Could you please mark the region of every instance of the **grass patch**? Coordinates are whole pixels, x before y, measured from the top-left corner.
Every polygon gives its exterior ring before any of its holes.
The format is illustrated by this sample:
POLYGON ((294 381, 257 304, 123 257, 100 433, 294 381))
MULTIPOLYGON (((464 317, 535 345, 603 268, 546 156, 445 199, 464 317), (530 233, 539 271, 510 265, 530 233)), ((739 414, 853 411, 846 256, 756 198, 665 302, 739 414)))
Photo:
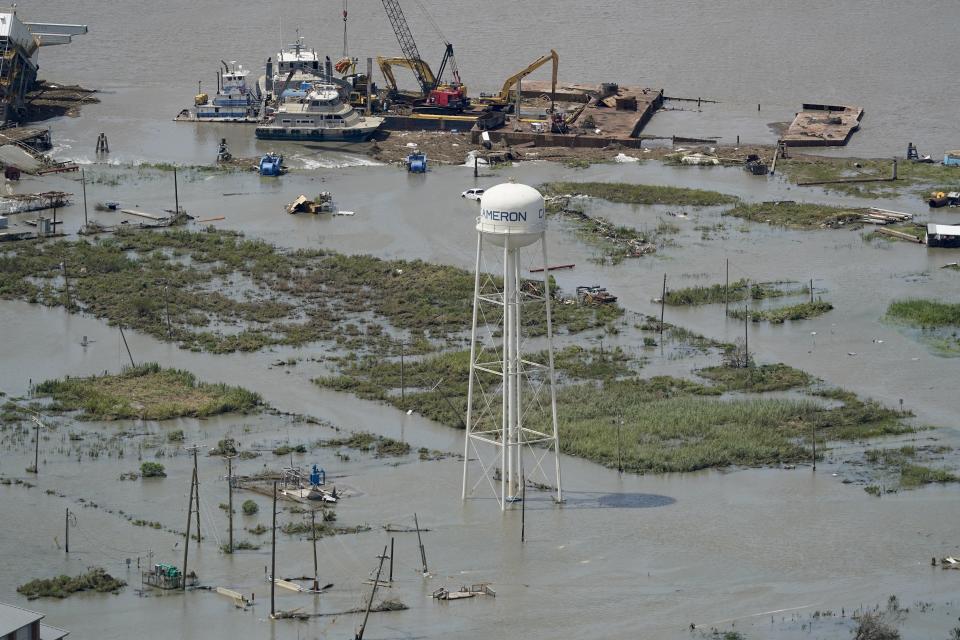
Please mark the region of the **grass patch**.
MULTIPOLYGON (((833 305, 823 301, 816 301, 766 309, 756 309, 748 311, 752 322, 767 321, 777 325, 788 320, 794 321, 819 316, 833 309, 833 305)), ((741 309, 734 309, 729 312, 728 316, 743 320, 746 312, 741 309)))
POLYGON ((729 391, 742 391, 757 392, 780 391, 806 387, 814 380, 810 375, 802 371, 781 363, 749 367, 738 367, 716 366, 699 370, 696 374, 729 391))
MULTIPOLYGON (((361 398, 388 403, 401 410, 414 410, 429 418, 445 424, 462 427, 466 408, 470 353, 466 350, 446 353, 404 363, 402 381, 400 362, 372 356, 340 360, 340 374, 316 379, 318 385, 339 391, 350 392, 361 398), (405 385, 405 391, 401 395, 401 382, 405 385)), ((555 352, 555 369, 564 380, 599 380, 632 374, 640 364, 619 348, 601 350, 572 346, 555 352)), ((548 360, 545 351, 524 356, 532 361, 544 363, 548 360)), ((484 386, 494 388, 498 381, 493 375, 481 374, 484 386)), ((354 434, 350 439, 362 437, 361 444, 370 445, 371 434, 354 434)))
POLYGON ((32 600, 42 597, 49 597, 63 599, 77 592, 90 591, 105 593, 117 593, 126 585, 124 581, 114 578, 102 568, 94 567, 85 574, 74 577, 63 575, 50 579, 36 579, 17 587, 17 592, 32 600))
POLYGON ((757 283, 750 285, 748 280, 740 279, 728 284, 716 284, 712 285, 687 287, 673 290, 668 289, 665 299, 666 304, 677 306, 712 304, 741 301, 747 298, 754 300, 760 300, 794 295, 809 294, 809 287, 805 285, 796 289, 787 289, 782 286, 789 283, 781 282, 757 283))
MULTIPOLYGON (((917 163, 901 160, 898 164, 897 181, 864 183, 840 183, 819 185, 823 190, 861 197, 889 197, 907 188, 914 190, 920 187, 927 187, 922 191, 937 190, 948 191, 955 190, 960 181, 960 175, 954 167, 946 167, 939 163, 917 163)), ((892 174, 892 163, 890 158, 865 159, 859 158, 837 158, 806 156, 800 156, 790 159, 780 159, 776 167, 793 182, 810 182, 851 178, 889 178, 892 174)))
POLYGON ((656 234, 647 233, 630 226, 616 225, 604 218, 597 216, 591 216, 576 208, 565 208, 557 212, 573 222, 577 235, 597 247, 604 258, 615 264, 620 264, 624 259, 639 257, 656 252, 656 234))
POLYGON ((392 456, 402 456, 410 453, 411 448, 408 443, 395 440, 391 438, 366 432, 352 433, 349 437, 318 441, 318 445, 324 447, 345 447, 367 452, 373 451, 377 458, 392 456))
POLYGON ((888 306, 887 317, 919 328, 927 328, 949 326, 960 326, 960 303, 944 303, 931 300, 915 298, 895 301, 888 306))
POLYGON ((954 474, 942 469, 936 469, 916 464, 908 463, 902 465, 900 471, 900 486, 903 488, 913 488, 928 484, 937 483, 943 484, 956 482, 960 481, 960 478, 954 474))
POLYGON ((722 214, 726 216, 732 216, 773 225, 806 230, 825 228, 838 228, 857 224, 864 213, 865 209, 832 206, 810 203, 782 202, 765 202, 763 203, 741 203, 722 214))
MULTIPOLYGON (((53 306, 63 306, 149 333, 158 339, 176 342, 183 348, 221 353, 256 350, 273 345, 295 346, 323 340, 350 347, 362 347, 388 342, 391 338, 383 325, 414 333, 414 337, 441 339, 458 333, 470 325, 474 276, 466 270, 414 260, 384 260, 366 255, 351 256, 320 250, 285 251, 262 241, 247 240, 240 233, 210 229, 200 232, 177 229, 160 232, 147 231, 125 232, 92 242, 10 243, 0 251, 0 299, 16 299, 53 306), (63 263, 69 265, 69 295, 63 277, 63 263), (360 327, 354 321, 357 316, 373 316, 360 327)), ((623 312, 613 305, 601 309, 559 304, 554 308, 554 328, 574 332, 601 326, 623 312)), ((525 330, 533 334, 546 332, 543 308, 524 315, 525 330)))
POLYGON ((122 369, 121 374, 51 380, 40 383, 35 390, 38 395, 52 397, 52 409, 64 411, 81 411, 79 418, 92 420, 137 419, 160 420, 183 416, 202 417, 231 412, 251 412, 261 404, 260 395, 238 387, 198 382, 193 374, 186 371, 162 368, 155 362, 122 369))
POLYGON ((550 182, 539 187, 545 196, 552 196, 568 194, 582 194, 606 200, 610 202, 647 205, 661 204, 683 206, 712 206, 737 203, 739 199, 735 196, 714 191, 677 187, 623 183, 587 182, 550 182))

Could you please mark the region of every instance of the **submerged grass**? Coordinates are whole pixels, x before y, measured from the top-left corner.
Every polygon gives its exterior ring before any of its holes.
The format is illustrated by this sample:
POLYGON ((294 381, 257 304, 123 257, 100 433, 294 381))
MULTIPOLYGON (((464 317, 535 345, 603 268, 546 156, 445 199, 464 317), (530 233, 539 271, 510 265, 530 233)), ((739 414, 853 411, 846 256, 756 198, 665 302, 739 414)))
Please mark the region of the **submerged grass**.
POLYGON ((864 213, 865 209, 841 207, 810 203, 784 202, 766 202, 762 203, 741 203, 722 214, 726 216, 732 216, 773 225, 805 230, 842 227, 857 223, 864 213))
POLYGON ((51 397, 53 401, 51 409, 65 411, 81 411, 80 419, 107 420, 133 418, 159 420, 185 416, 202 417, 231 412, 251 412, 262 403, 259 395, 239 387, 199 382, 191 372, 161 368, 156 362, 123 369, 121 374, 51 380, 40 383, 35 390, 38 395, 51 397))
MULTIPOLYGON (((273 345, 299 345, 322 340, 336 341, 340 346, 364 347, 390 340, 385 325, 414 334, 412 339, 445 339, 471 325, 473 275, 466 270, 414 260, 385 260, 367 255, 344 255, 327 251, 284 251, 262 241, 245 239, 240 233, 210 229, 200 232, 180 230, 126 232, 93 242, 9 243, 0 253, 0 299, 17 299, 53 306, 63 306, 149 333, 158 339, 178 342, 184 348, 214 352, 252 351, 273 345), (362 316, 361 327, 350 320, 362 316)), ((572 333, 600 326, 623 313, 615 304, 599 308, 558 304, 554 309, 554 326, 572 333)), ((525 330, 533 336, 545 331, 543 307, 524 315, 525 330)))
POLYGON ((793 289, 782 288, 785 282, 756 283, 751 285, 747 279, 742 279, 732 282, 728 285, 720 284, 687 287, 673 290, 668 289, 665 299, 666 304, 677 306, 688 305, 718 304, 718 303, 742 301, 748 297, 753 300, 760 300, 809 293, 809 288, 805 285, 799 288, 793 289))
MULTIPOLYGON (((938 163, 918 163, 900 161, 897 167, 897 181, 860 183, 840 183, 820 185, 824 190, 862 197, 888 197, 908 188, 915 189, 922 186, 947 191, 954 190, 960 181, 960 176, 954 167, 948 167, 938 163)), ((808 182, 854 178, 889 178, 892 174, 892 161, 888 158, 865 159, 861 158, 839 158, 801 156, 791 159, 780 159, 776 167, 794 182, 808 182)))
MULTIPOLYGON (((711 383, 703 383, 672 377, 636 378, 628 359, 618 353, 558 356, 558 365, 566 382, 558 391, 558 413, 562 415, 560 439, 562 451, 610 466, 617 466, 618 450, 626 469, 637 472, 685 471, 734 465, 757 466, 799 461, 810 457, 806 442, 815 428, 819 439, 841 440, 912 431, 900 421, 903 415, 839 389, 818 394, 839 402, 830 409, 811 399, 766 398, 761 392, 809 388, 812 378, 803 372, 784 365, 768 365, 746 369, 713 367, 698 372, 711 383), (731 390, 755 395, 730 398, 720 397, 731 390), (563 361, 572 356, 576 367, 563 361)), ((370 358, 341 363, 341 375, 316 380, 318 384, 415 411, 444 424, 462 428, 467 406, 468 352, 447 353, 405 365, 406 389, 402 399, 399 392, 400 376, 398 363, 380 361, 370 358)), ((552 429, 546 405, 533 402, 526 414, 525 425, 536 430, 552 429)), ((494 428, 500 415, 478 400, 473 413, 475 429, 494 428)), ((477 384, 484 389, 496 389, 500 378, 486 373, 477 384)), ((523 394, 529 399, 534 395, 534 385, 528 385, 523 394)))
MULTIPOLYGON (((748 311, 751 322, 767 321, 775 324, 781 324, 788 320, 794 321, 819 316, 833 309, 833 305, 823 301, 814 301, 785 306, 766 309, 756 309, 748 311)), ((739 319, 743 319, 747 313, 741 309, 734 309, 729 312, 729 316, 739 319)))
POLYGON ((639 204, 645 205, 662 204, 682 206, 711 206, 737 203, 739 199, 735 196, 714 191, 677 187, 623 183, 589 182, 558 182, 548 182, 540 187, 544 195, 551 196, 569 194, 582 194, 618 203, 639 204))
POLYGON ((960 303, 947 303, 926 299, 915 298, 895 301, 890 304, 887 311, 887 318, 906 323, 912 326, 923 328, 950 326, 960 326, 960 303))

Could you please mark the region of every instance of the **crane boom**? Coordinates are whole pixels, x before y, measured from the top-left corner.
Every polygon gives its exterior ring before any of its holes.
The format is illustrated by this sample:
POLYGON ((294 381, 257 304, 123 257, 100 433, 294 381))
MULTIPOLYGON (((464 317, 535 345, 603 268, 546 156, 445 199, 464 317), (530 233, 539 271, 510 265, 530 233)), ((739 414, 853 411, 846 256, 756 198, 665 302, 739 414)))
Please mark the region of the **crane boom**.
POLYGON ((416 44, 398 0, 381 0, 399 44, 404 57, 412 62, 411 66, 423 91, 424 96, 429 95, 430 91, 435 88, 431 80, 427 78, 420 66, 414 62, 422 60, 416 44))

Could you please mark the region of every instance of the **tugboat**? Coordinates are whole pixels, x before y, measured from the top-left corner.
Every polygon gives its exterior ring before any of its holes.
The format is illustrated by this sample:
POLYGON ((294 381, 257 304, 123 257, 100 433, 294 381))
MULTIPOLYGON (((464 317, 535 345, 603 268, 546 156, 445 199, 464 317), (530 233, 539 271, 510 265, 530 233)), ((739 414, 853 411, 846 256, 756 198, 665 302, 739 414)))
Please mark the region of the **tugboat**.
POLYGON ((260 118, 262 98, 258 87, 248 85, 247 81, 250 71, 233 62, 229 63, 222 61, 224 69, 218 76, 220 80, 217 92, 212 99, 205 93, 200 93, 195 96, 195 107, 192 113, 188 108, 181 111, 176 120, 203 122, 257 123, 260 118))
POLYGON ((303 97, 289 98, 279 105, 276 111, 255 129, 257 139, 300 141, 349 144, 368 141, 385 120, 381 117, 360 115, 346 102, 337 83, 317 81, 312 83, 303 97))
POLYGON ((276 62, 268 58, 266 65, 266 74, 259 79, 258 85, 265 93, 278 100, 298 91, 302 83, 319 79, 325 76, 325 67, 316 51, 305 46, 303 37, 299 35, 299 28, 298 35, 294 43, 290 44, 288 49, 276 53, 276 62))

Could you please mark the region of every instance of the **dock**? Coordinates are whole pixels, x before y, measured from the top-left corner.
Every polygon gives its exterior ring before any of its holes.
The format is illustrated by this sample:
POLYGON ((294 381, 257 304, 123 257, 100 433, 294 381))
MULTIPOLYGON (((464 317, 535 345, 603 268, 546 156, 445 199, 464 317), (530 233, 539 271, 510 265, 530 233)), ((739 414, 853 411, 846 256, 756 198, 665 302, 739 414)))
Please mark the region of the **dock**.
POLYGON ((131 209, 120 209, 120 212, 125 214, 130 215, 146 218, 155 221, 162 221, 166 220, 169 216, 161 216, 137 210, 131 209))
POLYGON ((808 104, 804 103, 781 139, 785 145, 794 147, 817 146, 842 146, 847 144, 854 132, 858 131, 864 110, 856 106, 808 104))

